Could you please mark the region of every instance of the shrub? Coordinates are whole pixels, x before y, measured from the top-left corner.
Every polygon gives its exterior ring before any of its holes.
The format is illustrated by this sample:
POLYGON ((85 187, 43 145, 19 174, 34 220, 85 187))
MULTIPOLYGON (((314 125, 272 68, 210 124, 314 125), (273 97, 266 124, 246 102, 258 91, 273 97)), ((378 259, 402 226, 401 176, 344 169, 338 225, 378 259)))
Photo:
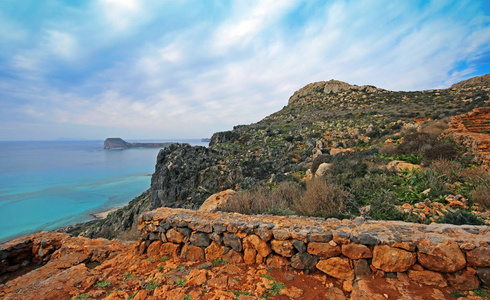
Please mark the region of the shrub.
POLYGON ((458 152, 454 144, 447 142, 446 143, 438 144, 435 145, 430 148, 425 149, 422 153, 422 155, 430 161, 444 159, 449 160, 453 160, 458 156, 458 152))
POLYGON ((459 180, 460 180, 461 174, 462 176, 463 169, 460 163, 455 161, 449 160, 442 158, 444 159, 437 159, 432 162, 430 166, 434 171, 442 175, 450 181, 453 182, 459 180))
POLYGON ((478 204, 487 209, 490 209, 490 175, 489 175, 485 178, 481 178, 480 182, 476 185, 474 190, 472 191, 471 191, 470 195, 473 201, 478 204))
POLYGON ((370 209, 367 215, 376 220, 405 220, 405 215, 396 208, 395 204, 397 200, 396 196, 393 192, 385 190, 380 190, 375 192, 370 204, 370 209))
POLYGON ((457 211, 447 213, 443 217, 438 220, 439 223, 445 223, 457 225, 484 225, 485 223, 478 217, 472 213, 468 211, 464 210, 455 210, 457 211))
POLYGON ((325 217, 336 216, 340 215, 345 209, 344 204, 344 199, 349 195, 337 185, 332 183, 328 183, 324 180, 320 179, 312 179, 306 183, 306 190, 302 197, 294 205, 292 209, 303 215, 325 217))

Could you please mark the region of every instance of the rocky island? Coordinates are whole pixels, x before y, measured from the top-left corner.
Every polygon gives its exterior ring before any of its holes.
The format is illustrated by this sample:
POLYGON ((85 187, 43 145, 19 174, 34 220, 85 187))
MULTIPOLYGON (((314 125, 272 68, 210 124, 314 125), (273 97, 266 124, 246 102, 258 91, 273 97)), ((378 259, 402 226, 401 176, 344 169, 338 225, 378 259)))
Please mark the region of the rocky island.
POLYGON ((142 148, 164 148, 170 145, 172 143, 129 143, 120 138, 107 138, 104 142, 104 149, 111 150, 121 150, 125 149, 142 148))

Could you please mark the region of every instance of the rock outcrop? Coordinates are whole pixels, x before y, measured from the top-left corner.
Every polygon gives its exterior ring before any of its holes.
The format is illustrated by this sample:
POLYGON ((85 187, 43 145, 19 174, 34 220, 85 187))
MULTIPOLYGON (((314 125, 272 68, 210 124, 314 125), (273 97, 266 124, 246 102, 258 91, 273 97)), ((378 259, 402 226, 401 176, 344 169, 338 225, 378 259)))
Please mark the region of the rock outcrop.
POLYGON ((136 148, 164 148, 171 144, 172 143, 129 143, 125 141, 120 138, 107 138, 104 142, 104 149, 111 150, 120 150, 136 148))
POLYGON ((485 107, 476 109, 469 113, 453 117, 449 125, 451 127, 445 131, 445 134, 453 139, 462 146, 467 148, 470 153, 474 155, 478 163, 482 163, 490 166, 490 107, 485 107))
POLYGON ((309 84, 294 93, 290 98, 288 102, 288 105, 292 103, 298 99, 307 95, 311 93, 318 92, 325 93, 323 94, 338 93, 344 91, 352 90, 357 91, 363 91, 369 93, 377 92, 383 90, 373 86, 367 85, 362 86, 352 85, 348 83, 332 79, 328 81, 322 81, 309 84))

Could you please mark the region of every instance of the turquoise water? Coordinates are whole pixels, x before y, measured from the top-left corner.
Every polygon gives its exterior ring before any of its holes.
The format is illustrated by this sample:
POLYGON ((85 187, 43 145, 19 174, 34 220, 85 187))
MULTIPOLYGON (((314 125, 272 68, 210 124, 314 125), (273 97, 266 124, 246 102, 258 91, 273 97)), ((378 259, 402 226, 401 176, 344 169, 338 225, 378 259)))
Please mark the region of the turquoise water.
MULTIPOLYGON (((52 229, 93 219, 91 213, 123 206, 149 188, 152 174, 159 149, 103 150, 103 141, 61 141, 37 142, 0 142, 0 242, 8 240, 16 236, 38 231, 52 229)), ((186 141, 195 144, 207 145, 196 141, 186 141)))

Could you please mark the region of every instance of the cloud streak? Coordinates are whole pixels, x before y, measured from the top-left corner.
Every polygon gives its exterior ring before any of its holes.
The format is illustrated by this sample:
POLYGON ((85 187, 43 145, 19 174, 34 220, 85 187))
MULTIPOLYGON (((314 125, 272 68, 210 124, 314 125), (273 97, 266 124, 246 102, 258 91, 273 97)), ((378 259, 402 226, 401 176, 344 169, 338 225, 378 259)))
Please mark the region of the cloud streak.
MULTIPOLYGON (((216 131, 230 129, 233 125, 255 122, 284 106, 294 91, 311 82, 335 78, 354 84, 370 84, 392 90, 410 90, 446 87, 455 82, 489 72, 490 11, 484 9, 485 1, 426 2, 402 1, 281 1, 181 2, 99 0, 85 2, 77 6, 58 7, 66 17, 40 13, 40 26, 35 27, 21 20, 9 19, 8 25, 19 32, 18 37, 11 35, 12 47, 0 48, 0 120, 0 140, 19 139, 52 139, 67 135, 67 130, 72 129, 74 137, 102 139, 109 135, 131 139, 154 138, 195 138, 209 136, 216 131), (37 129, 41 126, 48 130, 41 135, 37 129)), ((8 14, 13 4, 0 7, 0 18, 8 14)), ((0 36, 8 36, 0 29, 0 36)))

